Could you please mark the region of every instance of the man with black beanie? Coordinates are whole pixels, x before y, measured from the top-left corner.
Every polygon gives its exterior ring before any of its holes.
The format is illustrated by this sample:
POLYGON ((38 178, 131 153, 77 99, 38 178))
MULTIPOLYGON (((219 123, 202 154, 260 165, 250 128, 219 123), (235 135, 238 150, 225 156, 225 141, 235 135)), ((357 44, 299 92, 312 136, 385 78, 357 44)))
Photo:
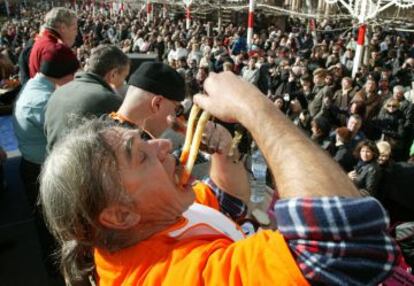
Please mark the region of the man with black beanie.
POLYGON ((145 62, 131 75, 128 83, 129 87, 123 102, 118 111, 111 114, 112 118, 125 125, 142 128, 150 137, 159 137, 169 126, 167 119, 168 116, 175 118, 177 109, 180 109, 180 103, 185 97, 185 83, 183 78, 172 68, 165 64, 157 62, 145 62))

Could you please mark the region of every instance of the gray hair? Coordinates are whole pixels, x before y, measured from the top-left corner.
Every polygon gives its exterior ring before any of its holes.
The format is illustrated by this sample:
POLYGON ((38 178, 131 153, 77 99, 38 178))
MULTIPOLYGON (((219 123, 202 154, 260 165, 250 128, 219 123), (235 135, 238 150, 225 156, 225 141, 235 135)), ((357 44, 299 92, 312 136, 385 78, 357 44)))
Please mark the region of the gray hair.
POLYGON ((398 92, 403 92, 405 91, 403 86, 401 85, 396 85, 395 87, 394 85, 393 92, 394 94, 398 92))
POLYGON ((57 7, 52 9, 46 14, 45 19, 45 27, 54 29, 58 29, 61 24, 65 24, 67 26, 71 26, 73 22, 77 17, 75 12, 69 9, 62 7, 57 7))
POLYGON ((105 141, 104 134, 113 124, 103 120, 93 119, 83 121, 81 126, 73 130, 59 142, 48 157, 42 169, 40 180, 40 201, 47 224, 53 235, 58 239, 61 248, 59 252, 61 268, 68 285, 87 285, 88 278, 93 268, 92 247, 96 246, 108 249, 110 244, 114 242, 115 233, 101 225, 98 220, 99 215, 105 207, 114 202, 126 202, 128 194, 123 190, 118 170, 117 161, 113 150, 105 141))
POLYGON ((114 45, 100 45, 93 50, 88 62, 88 66, 87 71, 91 72, 103 77, 110 71, 117 68, 120 69, 126 67, 130 63, 128 56, 124 53, 119 48, 114 45))

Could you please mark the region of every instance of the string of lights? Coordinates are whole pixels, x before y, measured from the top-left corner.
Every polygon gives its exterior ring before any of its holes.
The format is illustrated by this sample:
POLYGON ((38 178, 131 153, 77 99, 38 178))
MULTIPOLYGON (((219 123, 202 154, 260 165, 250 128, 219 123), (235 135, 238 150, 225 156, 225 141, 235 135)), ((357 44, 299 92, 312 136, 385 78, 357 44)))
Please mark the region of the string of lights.
MULTIPOLYGON (((259 3, 255 6, 259 9, 262 8, 267 14, 282 15, 287 15, 291 17, 306 18, 326 19, 331 20, 336 20, 353 19, 352 15, 348 14, 337 14, 331 15, 319 14, 313 13, 313 14, 301 12, 294 11, 280 7, 270 5, 261 3, 259 3)), ((206 14, 213 13, 218 10, 218 6, 214 4, 207 2, 202 2, 194 1, 192 8, 193 13, 202 14, 206 14)), ((248 10, 248 5, 242 4, 240 5, 220 5, 220 9, 223 11, 239 11, 248 10)), ((375 21, 380 22, 391 21, 396 20, 396 16, 390 17, 377 16, 375 21)), ((169 1, 168 4, 171 7, 175 7, 181 9, 184 7, 183 3, 169 1)), ((413 23, 413 19, 405 18, 397 18, 404 23, 413 23)), ((404 8, 409 5, 410 1, 400 0, 404 8)), ((165 4, 165 1, 156 0, 152 3, 165 4)), ((333 0, 333 4, 338 5, 337 1, 333 0)), ((349 3, 353 5, 354 0, 350 0, 349 3)))

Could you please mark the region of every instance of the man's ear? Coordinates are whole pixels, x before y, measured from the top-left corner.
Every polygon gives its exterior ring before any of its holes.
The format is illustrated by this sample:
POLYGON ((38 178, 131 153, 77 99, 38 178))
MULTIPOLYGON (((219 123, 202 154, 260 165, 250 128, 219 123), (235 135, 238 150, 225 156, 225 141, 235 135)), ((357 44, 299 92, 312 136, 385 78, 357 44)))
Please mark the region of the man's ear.
POLYGON ((162 96, 157 95, 155 96, 151 99, 151 110, 153 113, 157 113, 160 110, 161 106, 161 105, 163 98, 162 96))
POLYGON ((114 70, 111 70, 107 72, 103 77, 106 83, 107 81, 107 83, 111 82, 111 80, 113 75, 112 71, 114 70))
POLYGON ((125 230, 130 228, 138 224, 140 220, 140 215, 133 211, 129 208, 125 206, 117 205, 107 207, 100 213, 99 217, 99 221, 102 225, 111 229, 125 230))
POLYGON ((112 69, 105 74, 104 79, 107 83, 111 85, 115 76, 117 72, 117 69, 115 68, 113 69, 112 69))

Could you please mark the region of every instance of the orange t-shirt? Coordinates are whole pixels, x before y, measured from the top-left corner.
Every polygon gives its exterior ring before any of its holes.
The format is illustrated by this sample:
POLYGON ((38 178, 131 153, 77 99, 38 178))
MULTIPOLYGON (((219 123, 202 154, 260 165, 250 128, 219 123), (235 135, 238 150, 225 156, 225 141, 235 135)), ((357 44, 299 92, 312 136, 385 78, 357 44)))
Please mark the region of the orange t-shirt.
MULTIPOLYGON (((163 232, 156 235, 131 247, 112 253, 99 249, 95 249, 95 262, 100 286, 116 285, 247 285, 309 285, 297 266, 282 235, 276 231, 262 231, 248 238, 235 241, 224 233, 205 232, 203 233, 195 232, 191 235, 184 235, 173 237, 170 234, 187 223, 185 219, 163 232)), ((218 209, 218 204, 217 200, 208 187, 199 183, 195 188, 196 202, 218 209)), ((208 209, 217 217, 217 212, 201 205, 201 209, 208 209)), ((223 214, 223 222, 227 219, 223 214)))

